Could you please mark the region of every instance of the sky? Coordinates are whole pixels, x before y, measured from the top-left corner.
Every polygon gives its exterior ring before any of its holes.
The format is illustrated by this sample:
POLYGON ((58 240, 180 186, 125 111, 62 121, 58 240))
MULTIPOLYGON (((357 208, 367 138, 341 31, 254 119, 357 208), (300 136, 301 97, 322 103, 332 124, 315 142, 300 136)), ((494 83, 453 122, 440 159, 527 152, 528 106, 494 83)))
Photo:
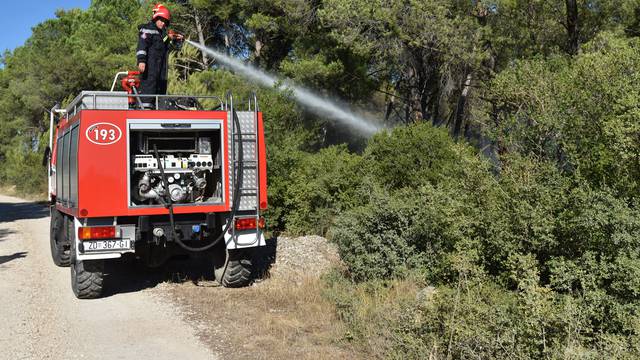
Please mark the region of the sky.
POLYGON ((17 47, 22 45, 31 36, 31 28, 43 21, 51 18, 55 18, 55 11, 58 9, 64 9, 79 8, 86 9, 90 4, 91 0, 14 0, 10 1, 2 1, 3 19, 3 36, 0 36, 0 54, 6 50, 12 50, 17 47))

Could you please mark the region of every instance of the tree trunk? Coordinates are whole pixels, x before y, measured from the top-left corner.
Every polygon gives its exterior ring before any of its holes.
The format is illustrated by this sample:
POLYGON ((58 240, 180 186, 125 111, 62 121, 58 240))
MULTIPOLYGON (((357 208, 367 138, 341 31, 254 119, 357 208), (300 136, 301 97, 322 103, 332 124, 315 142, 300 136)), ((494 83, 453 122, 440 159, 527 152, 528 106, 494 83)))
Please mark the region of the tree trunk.
POLYGON ((458 100, 455 115, 453 134, 456 139, 459 138, 464 120, 466 107, 473 77, 473 73, 469 72, 466 77, 461 94, 458 100))
POLYGON ((577 54, 579 46, 579 17, 577 0, 565 0, 566 6, 566 16, 567 14, 566 26, 568 38, 567 52, 571 55, 577 54))
POLYGON ((417 79, 417 112, 416 121, 426 121, 429 117, 428 109, 429 95, 427 88, 429 81, 432 77, 432 74, 428 66, 425 62, 424 56, 420 50, 416 55, 417 65, 416 73, 417 79))
POLYGON ((229 35, 230 31, 230 27, 228 23, 225 23, 224 28, 224 38, 225 48, 227 55, 231 55, 231 39, 229 35))
POLYGON ((255 65, 258 66, 260 65, 261 56, 261 52, 263 47, 263 42, 260 40, 256 40, 255 43, 255 53, 254 51, 255 59, 255 65))
MULTIPOLYGON (((198 37, 200 45, 203 47, 206 47, 204 34, 201 22, 200 21, 200 17, 196 13, 194 17, 195 19, 195 23, 198 37)), ((208 69, 209 65, 209 60, 206 54, 206 53, 207 52, 201 51, 204 68, 205 70, 208 69)))
POLYGON ((392 86, 387 86, 387 92, 386 99, 385 99, 387 104, 384 119, 384 123, 389 125, 389 121, 393 110, 395 105, 395 95, 392 95, 391 91, 395 91, 390 87, 392 86))

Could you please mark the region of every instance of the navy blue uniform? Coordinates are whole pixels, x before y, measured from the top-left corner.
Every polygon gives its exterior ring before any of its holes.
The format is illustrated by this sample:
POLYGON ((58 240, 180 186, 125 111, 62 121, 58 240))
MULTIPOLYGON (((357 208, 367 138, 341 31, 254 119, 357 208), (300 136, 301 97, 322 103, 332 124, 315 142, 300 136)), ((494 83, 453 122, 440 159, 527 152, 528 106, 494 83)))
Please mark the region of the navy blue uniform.
MULTIPOLYGON (((168 63, 169 51, 174 50, 179 50, 183 42, 173 41, 168 37, 166 28, 160 30, 153 21, 139 27, 139 40, 136 54, 138 63, 146 63, 146 67, 145 71, 141 76, 140 94, 166 94, 167 90, 168 68, 168 63)), ((154 103, 154 98, 143 98, 143 102, 148 103, 154 103)))

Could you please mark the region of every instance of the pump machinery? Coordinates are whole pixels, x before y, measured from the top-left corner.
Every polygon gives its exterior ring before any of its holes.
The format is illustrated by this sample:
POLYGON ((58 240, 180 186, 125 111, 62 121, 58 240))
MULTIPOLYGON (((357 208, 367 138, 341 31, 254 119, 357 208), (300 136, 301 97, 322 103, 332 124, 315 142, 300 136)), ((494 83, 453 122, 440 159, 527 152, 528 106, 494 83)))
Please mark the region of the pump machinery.
POLYGON ((56 106, 51 110, 50 147, 48 165, 51 217, 50 240, 52 257, 56 266, 70 266, 72 288, 77 298, 93 298, 101 296, 104 284, 109 282, 104 270, 106 260, 118 263, 118 258, 135 257, 149 266, 159 266, 174 255, 199 253, 209 258, 217 281, 226 287, 242 287, 253 281, 255 248, 265 246, 263 211, 267 208, 266 157, 262 116, 255 94, 244 102, 244 109, 236 109, 232 93, 227 93, 224 97, 181 95, 142 95, 137 92, 139 72, 117 73, 111 91, 82 91, 64 110, 56 106), (124 91, 113 91, 120 77, 124 91))

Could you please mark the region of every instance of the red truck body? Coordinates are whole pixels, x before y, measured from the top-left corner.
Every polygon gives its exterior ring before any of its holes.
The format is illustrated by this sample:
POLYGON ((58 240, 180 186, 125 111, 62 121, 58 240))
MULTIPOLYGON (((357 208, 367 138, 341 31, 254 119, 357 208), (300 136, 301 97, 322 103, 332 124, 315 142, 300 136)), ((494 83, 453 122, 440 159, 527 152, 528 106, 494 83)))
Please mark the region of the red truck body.
MULTIPOLYGON (((196 111, 185 113, 186 111, 82 110, 72 118, 59 124, 56 135, 63 134, 79 124, 77 152, 77 172, 75 180, 63 185, 67 187, 70 194, 77 194, 77 202, 59 198, 55 205, 61 212, 79 218, 113 217, 149 215, 165 215, 169 212, 165 207, 142 208, 134 208, 128 205, 127 180, 128 165, 127 140, 127 119, 153 119, 170 120, 175 122, 201 120, 216 120, 221 122, 223 126, 222 134, 225 139, 229 137, 229 124, 228 113, 224 111, 196 111), (110 124, 116 132, 114 141, 108 141, 104 144, 94 141, 92 128, 98 124, 110 124)), ((265 147, 262 114, 258 112, 258 144, 260 199, 261 209, 267 209, 266 152, 265 147)), ((231 205, 229 194, 230 181, 227 177, 223 183, 225 196, 224 203, 219 205, 176 206, 174 213, 179 214, 192 213, 229 212, 231 205)), ((222 157, 224 170, 229 168, 229 150, 226 146, 222 157)), ((56 186, 52 194, 55 198, 59 192, 56 186)), ((54 140, 54 155, 58 147, 57 141, 54 140)), ((52 160, 56 166, 56 156, 52 160)))
POLYGON ((102 294, 105 261, 131 255, 150 266, 159 266, 174 255, 185 255, 196 252, 210 256, 216 278, 224 287, 243 287, 252 281, 254 248, 265 246, 265 221, 260 213, 267 208, 267 169, 263 119, 255 95, 247 102, 248 110, 236 111, 231 94, 223 101, 217 97, 149 95, 145 99, 153 98, 155 105, 150 108, 144 105, 138 95, 125 92, 86 91, 81 93, 65 110, 54 107, 51 111, 49 186, 51 217, 50 243, 54 264, 71 268, 72 289, 78 298, 95 298, 102 294))

